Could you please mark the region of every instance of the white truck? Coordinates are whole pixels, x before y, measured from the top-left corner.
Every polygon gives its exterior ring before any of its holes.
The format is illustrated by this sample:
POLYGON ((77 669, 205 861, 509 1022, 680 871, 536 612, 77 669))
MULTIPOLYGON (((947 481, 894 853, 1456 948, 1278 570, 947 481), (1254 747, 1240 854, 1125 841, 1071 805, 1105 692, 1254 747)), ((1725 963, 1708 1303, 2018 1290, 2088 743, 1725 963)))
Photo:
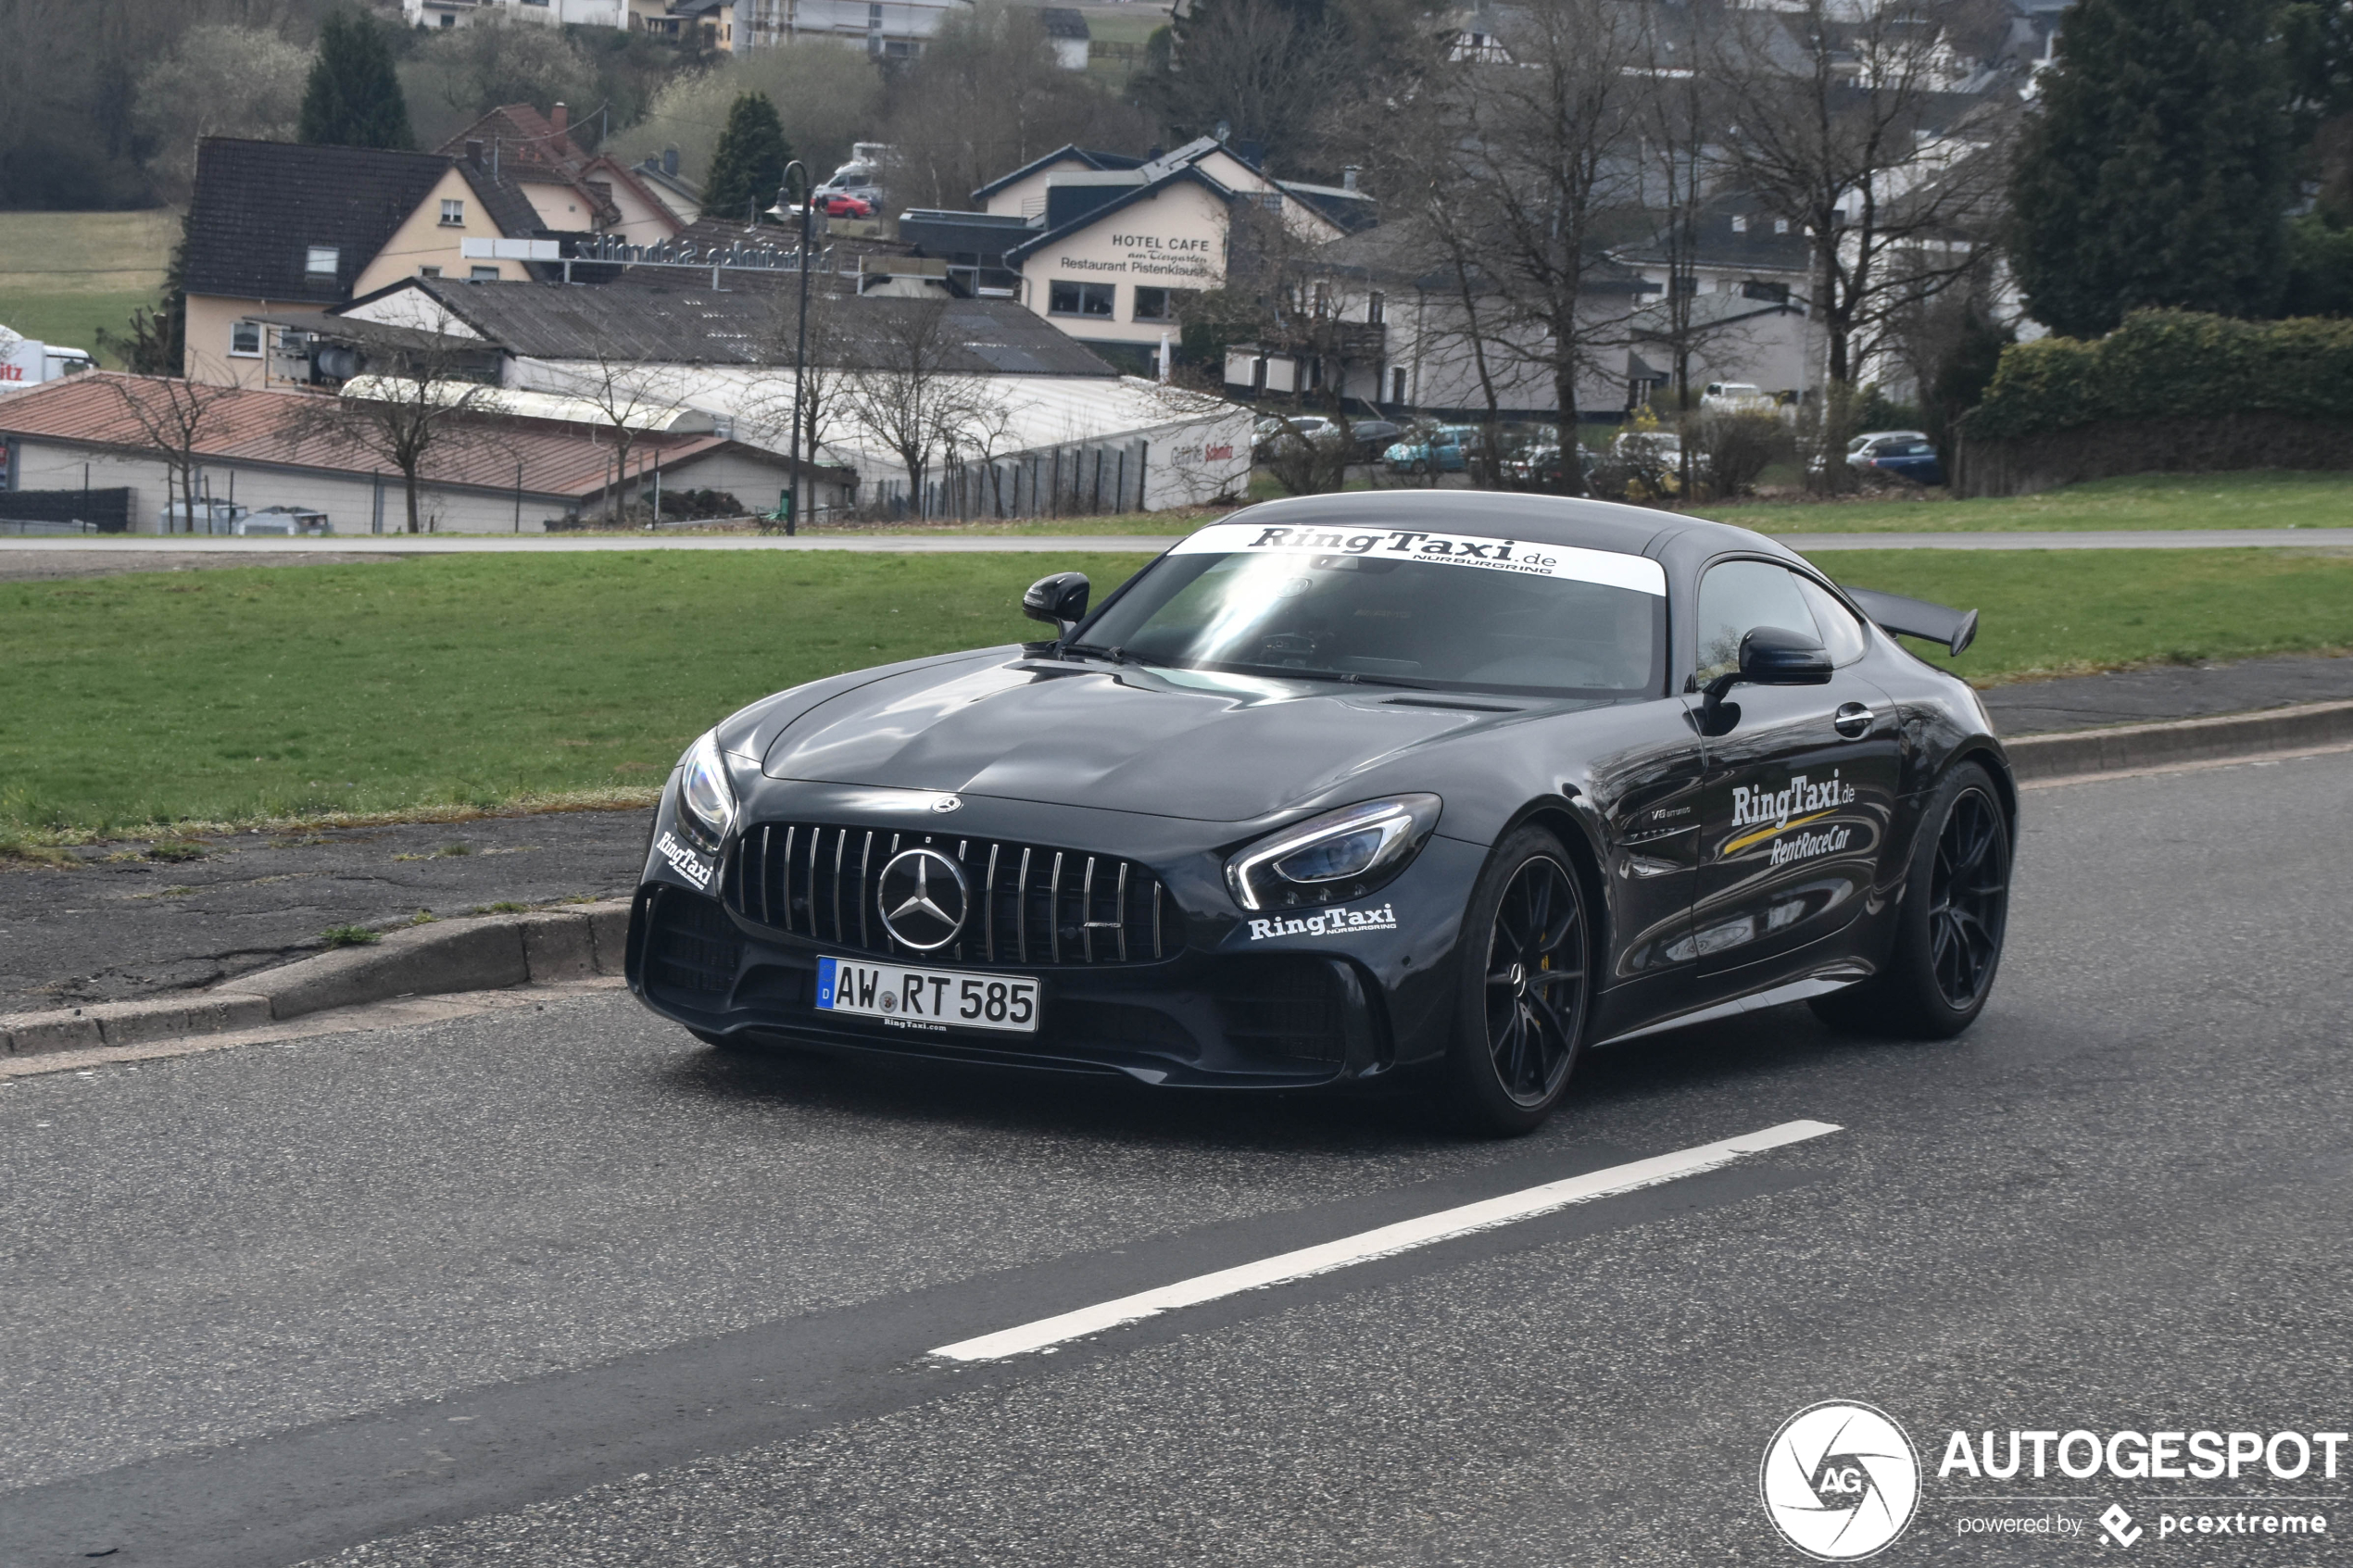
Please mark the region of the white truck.
POLYGON ((29 339, 0 326, 0 393, 18 391, 91 370, 93 359, 86 351, 29 339))

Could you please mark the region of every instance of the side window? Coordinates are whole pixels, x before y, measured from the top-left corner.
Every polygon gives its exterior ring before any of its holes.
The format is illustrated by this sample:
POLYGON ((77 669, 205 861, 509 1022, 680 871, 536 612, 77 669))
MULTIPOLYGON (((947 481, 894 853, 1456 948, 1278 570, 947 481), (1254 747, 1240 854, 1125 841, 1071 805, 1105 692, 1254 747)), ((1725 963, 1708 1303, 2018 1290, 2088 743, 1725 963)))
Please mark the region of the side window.
POLYGON ((1843 667, 1861 658, 1869 647, 1868 635, 1854 615, 1829 592, 1811 580, 1800 576, 1796 579, 1835 666, 1843 667))
POLYGON ((1703 683, 1736 669, 1741 640, 1750 631, 1759 627, 1776 627, 1817 638, 1821 633, 1801 590, 1801 579, 1785 568, 1767 562, 1733 560, 1711 568, 1702 579, 1698 603, 1697 674, 1703 683))

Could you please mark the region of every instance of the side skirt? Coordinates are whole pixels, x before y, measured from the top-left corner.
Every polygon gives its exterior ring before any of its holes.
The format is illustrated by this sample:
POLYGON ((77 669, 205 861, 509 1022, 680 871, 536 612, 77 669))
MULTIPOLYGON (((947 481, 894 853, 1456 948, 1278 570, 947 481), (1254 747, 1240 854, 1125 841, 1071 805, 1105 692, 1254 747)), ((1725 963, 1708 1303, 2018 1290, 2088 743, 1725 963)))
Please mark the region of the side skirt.
POLYGON ((1592 1042, 1593 1048, 1610 1047, 1667 1031, 1764 1010, 1838 991, 1871 977, 1872 966, 1853 958, 1827 964, 1813 974, 1747 995, 1679 1014, 1592 1042))

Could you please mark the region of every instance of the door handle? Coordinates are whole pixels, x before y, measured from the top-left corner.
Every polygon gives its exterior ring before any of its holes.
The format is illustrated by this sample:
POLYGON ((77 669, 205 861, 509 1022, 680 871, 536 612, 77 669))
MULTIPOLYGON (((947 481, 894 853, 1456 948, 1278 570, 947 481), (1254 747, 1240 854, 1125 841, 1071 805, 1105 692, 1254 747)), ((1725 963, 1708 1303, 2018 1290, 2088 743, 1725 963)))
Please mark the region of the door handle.
POLYGON ((1838 707, 1833 716, 1833 727, 1842 737, 1847 739, 1859 739, 1868 734, 1872 726, 1875 716, 1871 709, 1863 703, 1850 702, 1838 707))

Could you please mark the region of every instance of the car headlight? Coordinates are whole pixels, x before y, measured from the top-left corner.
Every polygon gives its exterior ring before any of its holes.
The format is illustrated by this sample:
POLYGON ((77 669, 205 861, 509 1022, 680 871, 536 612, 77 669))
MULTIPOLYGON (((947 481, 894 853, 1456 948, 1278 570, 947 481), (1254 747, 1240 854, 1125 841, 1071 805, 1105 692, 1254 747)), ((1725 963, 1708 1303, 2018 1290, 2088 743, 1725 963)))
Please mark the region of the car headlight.
POLYGON ((682 756, 678 807, 682 825, 706 848, 715 852, 734 824, 738 804, 713 732, 704 734, 682 756))
POLYGON ((1227 880, 1237 903, 1249 911, 1361 897, 1402 870, 1435 827, 1441 809, 1439 796, 1414 793, 1366 802, 1321 814, 1259 841, 1231 857, 1226 866, 1227 880))

